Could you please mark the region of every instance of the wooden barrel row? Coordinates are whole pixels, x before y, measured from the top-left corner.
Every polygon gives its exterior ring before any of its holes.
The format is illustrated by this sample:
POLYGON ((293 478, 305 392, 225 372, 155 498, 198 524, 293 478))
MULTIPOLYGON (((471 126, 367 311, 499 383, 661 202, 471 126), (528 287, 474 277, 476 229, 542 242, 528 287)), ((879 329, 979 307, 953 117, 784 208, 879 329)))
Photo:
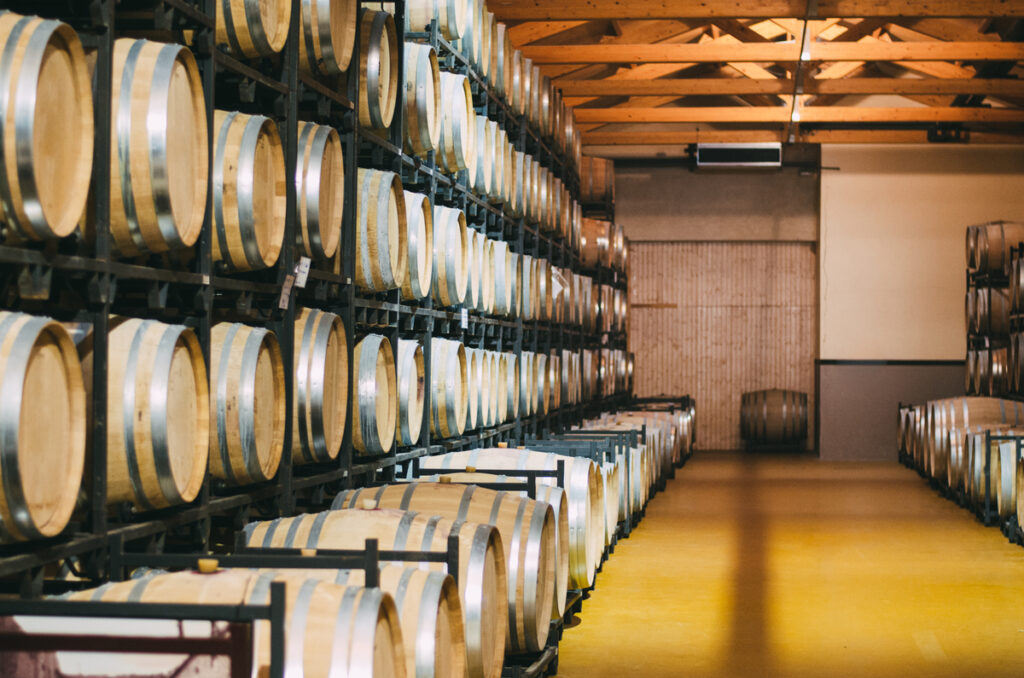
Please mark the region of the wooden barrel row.
POLYGON ((607 285, 600 285, 598 289, 598 321, 599 329, 604 332, 625 331, 627 327, 628 313, 628 296, 626 291, 607 285))
POLYGON ((778 389, 772 389, 744 393, 741 400, 740 417, 741 438, 748 443, 758 445, 789 445, 798 444, 807 439, 808 421, 808 401, 807 394, 798 392, 778 389))
MULTIPOLYGON (((350 510, 334 510, 251 524, 245 527, 246 543, 253 547, 345 549, 362 548, 368 538, 378 539, 382 549, 446 551, 448 535, 457 535, 459 542, 458 594, 461 605, 467 674, 476 678, 497 678, 501 673, 508 620, 508 579, 502 539, 498 530, 491 525, 444 517, 428 511, 364 508, 361 499, 350 510)), ((434 646, 444 652, 448 649, 417 628, 408 628, 415 645, 434 646)), ((422 569, 442 572, 445 565, 424 563, 422 569)), ((371 491, 365 491, 364 495, 370 506, 376 506, 371 491)), ((340 496, 336 507, 340 509, 347 493, 340 496)), ((457 665, 444 672, 452 676, 457 669, 457 665)), ((383 488, 375 488, 372 492, 383 492, 383 488)), ((457 630, 449 633, 457 638, 457 630)))
POLYGON ((336 497, 332 505, 334 509, 368 507, 416 512, 455 521, 466 521, 493 525, 497 528, 504 551, 505 569, 508 578, 507 601, 508 620, 505 647, 509 653, 536 652, 545 646, 553 609, 565 606, 565 591, 559 589, 558 580, 567 577, 568 553, 558 551, 560 529, 567 529, 568 519, 567 506, 560 506, 563 512, 557 515, 550 504, 504 492, 446 482, 412 482, 412 483, 345 491, 336 497))
POLYGON ((622 226, 613 222, 595 219, 583 218, 582 223, 580 257, 584 266, 593 267, 603 266, 624 272, 627 270, 627 245, 622 226))
MULTIPOLYGON (((286 596, 284 632, 287 673, 298 676, 350 675, 353 667, 360 667, 361 675, 376 678, 405 678, 409 655, 416 652, 415 634, 407 642, 402 636, 410 608, 432 613, 435 624, 446 623, 450 634, 457 631, 442 613, 451 607, 450 591, 423 575, 408 589, 402 615, 384 583, 396 581, 396 573, 384 570, 380 590, 333 583, 341 578, 337 571, 261 571, 233 569, 210 573, 186 572, 169 573, 151 572, 133 580, 106 584, 98 588, 74 592, 67 598, 78 601, 109 601, 176 604, 265 605, 269 603, 270 583, 283 582, 286 596)), ((154 668, 162 665, 169 674, 183 661, 180 656, 157 660, 147 655, 90 653, 84 663, 94 668, 84 671, 90 675, 107 674, 112 663, 130 675, 155 675, 154 668)), ((26 632, 82 634, 80 618, 18 617, 19 624, 26 632)), ((258 620, 253 629, 253 673, 263 675, 270 671, 271 623, 258 620)), ((137 635, 138 621, 101 618, 89 620, 90 635, 137 635)), ((446 654, 442 661, 457 661, 457 652, 438 643, 435 652, 446 654)), ((168 637, 178 637, 181 631, 174 624, 162 631, 168 637)), ((432 675, 460 675, 450 672, 432 675)), ((160 634, 154 626, 149 633, 160 634)))
MULTIPOLYGON (((587 588, 593 583, 595 571, 604 549, 605 533, 605 505, 600 470, 594 462, 584 457, 570 457, 527 450, 503 448, 485 448, 423 458, 421 467, 444 472, 453 470, 480 469, 507 471, 506 475, 515 477, 514 470, 554 470, 559 460, 565 461, 566 475, 563 488, 566 492, 569 534, 568 543, 569 583, 574 588, 587 588)), ((540 478, 540 484, 556 484, 554 479, 540 478)))
POLYGON ((628 392, 628 353, 619 349, 601 349, 600 356, 599 376, 601 380, 601 396, 609 396, 619 393, 628 392))
POLYGON ((966 228, 966 247, 967 269, 972 272, 1010 275, 1010 248, 1024 244, 1024 223, 1003 221, 997 221, 966 228))
POLYGON ((969 287, 965 296, 965 317, 968 334, 981 335, 996 338, 1005 338, 1009 335, 1010 298, 1010 288, 969 287))
POLYGON ((468 430, 495 426, 515 418, 521 411, 520 395, 521 391, 520 372, 521 357, 514 354, 465 347, 461 342, 440 338, 432 338, 430 359, 431 425, 432 435, 441 439, 459 436, 468 430))
POLYGON ((998 396, 1007 394, 1010 390, 1011 379, 1014 374, 1019 374, 1019 343, 1015 344, 1012 355, 1014 362, 1011 362, 1011 350, 1009 346, 992 343, 980 348, 968 348, 965 366, 965 392, 969 395, 998 396))

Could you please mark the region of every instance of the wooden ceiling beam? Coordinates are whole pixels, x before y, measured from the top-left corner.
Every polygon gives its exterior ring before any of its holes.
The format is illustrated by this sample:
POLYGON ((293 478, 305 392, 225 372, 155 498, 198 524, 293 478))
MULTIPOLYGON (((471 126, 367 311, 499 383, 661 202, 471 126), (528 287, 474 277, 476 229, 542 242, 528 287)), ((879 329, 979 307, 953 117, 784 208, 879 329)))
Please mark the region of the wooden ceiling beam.
MULTIPOLYGON (((626 107, 575 109, 576 120, 581 124, 598 123, 788 123, 790 119, 789 107, 738 107, 720 107, 630 108, 626 107)), ((965 107, 952 107, 948 108, 926 107, 915 108, 814 106, 800 109, 801 123, 874 122, 959 122, 1024 123, 1024 110, 965 107)))
MULTIPOLYGON (((769 130, 702 130, 677 132, 597 131, 583 134, 583 146, 676 146, 697 143, 739 143, 784 142, 784 132, 769 130)), ((851 143, 924 144, 930 142, 927 130, 799 130, 795 141, 802 143, 851 143)), ((968 131, 966 143, 981 144, 1024 144, 1024 134, 1016 134, 968 131)))
MULTIPOLYGON (((638 44, 564 45, 523 48, 524 55, 539 64, 554 64, 716 62, 750 63, 755 62, 796 62, 800 56, 800 46, 795 43, 747 43, 725 44, 717 42, 702 44, 638 44)), ((809 45, 809 61, 820 62, 865 61, 1024 61, 1024 43, 1000 42, 910 42, 862 41, 853 43, 843 42, 816 42, 809 45)))
POLYGON ((509 37, 514 45, 521 46, 559 34, 584 25, 587 21, 563 21, 559 22, 528 22, 517 25, 509 29, 509 37))
MULTIPOLYGON (((727 2, 708 2, 704 0, 632 0, 624 2, 601 0, 489 0, 488 7, 501 20, 551 21, 556 20, 688 18, 804 18, 807 10, 806 0, 731 0, 727 2)), ((816 16, 837 18, 878 16, 899 17, 1024 17, 1024 0, 818 0, 816 16)))
MULTIPOLYGON (((793 91, 793 80, 736 78, 660 78, 640 80, 559 80, 555 83, 567 98, 612 96, 695 96, 765 94, 787 94, 793 91)), ((876 78, 847 78, 831 80, 807 80, 804 84, 804 94, 877 94, 950 95, 965 94, 1024 97, 1024 80, 1014 79, 876 78)))

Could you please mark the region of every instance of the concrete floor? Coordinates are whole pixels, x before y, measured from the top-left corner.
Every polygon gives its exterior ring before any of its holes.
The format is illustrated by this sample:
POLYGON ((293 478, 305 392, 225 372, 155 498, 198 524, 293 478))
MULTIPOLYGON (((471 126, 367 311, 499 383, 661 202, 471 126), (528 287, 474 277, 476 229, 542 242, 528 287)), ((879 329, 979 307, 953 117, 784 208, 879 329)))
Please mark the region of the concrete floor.
POLYGON ((686 677, 715 678, 966 677, 1024 676, 1024 549, 1008 544, 995 528, 984 528, 969 513, 938 497, 916 474, 894 463, 834 464, 807 458, 699 453, 649 505, 646 518, 629 539, 622 541, 598 578, 598 589, 584 605, 580 626, 566 631, 561 647, 559 676, 567 678, 686 677))

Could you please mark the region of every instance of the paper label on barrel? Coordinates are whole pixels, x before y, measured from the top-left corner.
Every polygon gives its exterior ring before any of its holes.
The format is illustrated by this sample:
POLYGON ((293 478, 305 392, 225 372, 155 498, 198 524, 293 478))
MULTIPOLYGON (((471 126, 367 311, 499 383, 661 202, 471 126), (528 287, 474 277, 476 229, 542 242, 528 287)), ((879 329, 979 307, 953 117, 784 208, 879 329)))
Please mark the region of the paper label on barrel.
POLYGON ((305 288, 311 264, 311 259, 302 255, 297 265, 295 271, 295 286, 299 288, 305 288))
POLYGON ((466 308, 462 308, 461 311, 460 319, 461 329, 468 329, 468 311, 466 308))
POLYGON ((291 274, 286 275, 282 286, 281 295, 279 301, 279 308, 282 310, 287 310, 290 302, 291 294, 295 280, 295 276, 291 274))

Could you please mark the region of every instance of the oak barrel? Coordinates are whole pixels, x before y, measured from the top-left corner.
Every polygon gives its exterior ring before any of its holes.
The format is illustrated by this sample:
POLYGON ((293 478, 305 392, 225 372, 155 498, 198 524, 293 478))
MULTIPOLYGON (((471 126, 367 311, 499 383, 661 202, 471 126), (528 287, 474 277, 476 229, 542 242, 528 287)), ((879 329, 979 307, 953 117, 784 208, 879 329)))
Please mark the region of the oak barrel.
POLYGON ((441 90, 441 130, 437 158, 438 165, 451 175, 466 169, 472 177, 476 170, 476 128, 472 95, 469 79, 463 75, 445 72, 440 72, 441 90))
POLYGON ((433 300, 443 306, 452 306, 464 303, 468 286, 470 245, 465 213, 458 209, 435 205, 433 215, 434 236, 433 243, 433 265, 431 289, 433 300))
POLYGON ((190 247, 198 240, 205 215, 209 177, 206 109, 198 67, 191 51, 184 46, 123 38, 114 42, 111 109, 110 190, 110 231, 116 248, 124 257, 190 247))
POLYGON ((61 22, 7 12, 0 14, 0 91, 5 93, 0 98, 0 221, 7 225, 11 239, 38 240, 65 237, 73 232, 86 206, 92 169, 94 142, 93 100, 86 57, 77 34, 70 26, 61 22))
POLYGON ((746 407, 741 409, 741 419, 746 418, 747 442, 755 444, 797 444, 807 439, 807 397, 805 393, 776 389, 748 393, 745 401, 746 407))
MULTIPOLYGON (((372 510, 355 509, 330 511, 250 524, 244 530, 249 546, 334 549, 363 548, 367 538, 379 539, 381 549, 446 551, 449 533, 457 535, 460 542, 458 588, 463 611, 468 673, 472 678, 498 678, 501 674, 507 619, 507 583, 502 541, 498 530, 490 525, 445 519, 431 514, 391 510, 372 510)), ((372 499, 373 493, 384 492, 384 487, 366 491, 366 499, 372 499)), ((444 565, 428 564, 425 569, 440 570, 444 565)), ((339 507, 348 493, 343 493, 334 502, 339 507)))
POLYGON ((430 391, 431 433, 442 440, 462 435, 465 431, 469 405, 468 364, 464 345, 460 342, 435 337, 431 339, 430 364, 430 391))
POLYGON ((360 9, 359 90, 359 123, 364 126, 379 129, 390 127, 397 104, 400 84, 398 78, 400 66, 398 36, 393 16, 386 12, 360 9))
POLYGON ((1010 248, 1024 242, 1024 222, 993 221, 989 223, 968 227, 967 232, 967 266, 970 271, 1008 275, 1010 271, 1010 248))
POLYGON ((440 142, 441 124, 441 89, 437 53, 432 46, 407 41, 404 46, 404 112, 403 123, 405 146, 412 154, 422 156, 437 148, 440 142))
POLYGON ((345 327, 340 316, 314 309, 303 308, 296 311, 293 352, 294 366, 292 421, 292 459, 295 464, 326 462, 336 458, 340 450, 345 430, 349 401, 349 388, 348 339, 345 327))
POLYGON ((356 227, 356 284, 363 290, 378 292, 401 288, 407 275, 408 258, 407 221, 404 192, 400 178, 396 173, 376 170, 359 168, 358 173, 359 196, 357 204, 356 227))
POLYGON ((49 318, 0 310, 0 436, 5 441, 0 453, 0 542, 20 541, 52 537, 61 533, 69 521, 77 499, 86 455, 87 411, 83 370, 74 344, 63 326, 49 318))
POLYGON ((352 446, 362 454, 378 455, 390 452, 395 439, 398 416, 398 389, 395 359, 391 344, 387 337, 375 334, 369 334, 356 344, 353 353, 352 388, 352 446))
POLYGON ((284 238, 286 203, 286 185, 283 150, 276 124, 268 117, 216 110, 214 116, 214 126, 216 138, 213 172, 213 201, 214 235, 212 239, 212 257, 233 271, 250 271, 274 266, 280 253, 284 238))
POLYGON ((273 331, 227 322, 215 325, 211 331, 210 364, 210 442, 209 469, 212 476, 232 485, 243 485, 269 480, 275 476, 283 452, 286 411, 284 368, 279 344, 273 331))
POLYGON ((288 0, 219 0, 219 5, 216 15, 216 40, 218 45, 227 45, 233 54, 249 58, 269 57, 281 52, 287 40, 291 18, 292 2, 288 0))
POLYGON ((301 120, 298 124, 298 158, 295 175, 296 207, 298 211, 296 242, 299 253, 316 260, 330 259, 334 256, 340 243, 343 218, 345 174, 343 154, 339 132, 331 127, 301 120))
POLYGON ((302 0, 301 9, 301 36, 299 42, 299 68, 309 72, 330 76, 343 74, 348 70, 355 44, 358 0, 302 0))
POLYGON ((199 342, 193 331, 184 326, 131 318, 112 326, 109 335, 107 409, 107 503, 131 502, 140 510, 152 510, 190 502, 197 497, 206 474, 210 441, 210 408, 207 372, 199 342))
POLYGON ((508 619, 506 648, 510 653, 533 652, 543 649, 548 636, 550 613, 556 590, 558 523, 550 505, 508 492, 498 492, 472 485, 432 482, 414 482, 375 488, 344 491, 335 500, 331 508, 355 508, 367 501, 377 508, 419 512, 425 515, 436 515, 455 522, 467 521, 494 525, 498 530, 504 550, 505 569, 508 579, 508 619))
MULTIPOLYGON (((407 678, 405 652, 398 613, 392 597, 379 589, 340 586, 297 573, 229 569, 207 574, 192 572, 151 574, 135 580, 106 584, 98 588, 72 593, 69 599, 85 601, 135 601, 143 603, 184 603, 237 606, 242 604, 267 605, 270 600, 270 584, 279 580, 286 585, 285 632, 286 674, 298 678, 328 678, 339 675, 362 675, 368 678, 407 678)), ((253 626, 253 675, 270 675, 271 622, 258 619, 253 626)), ((134 654, 113 654, 107 661, 128 668, 134 654)), ((105 626, 117 626, 113 619, 90 619, 100 633, 105 626)), ((135 675, 147 675, 143 662, 135 675)))
POLYGON ((397 371, 398 387, 398 414, 396 434, 399 446, 414 446, 419 441, 423 419, 426 387, 425 380, 425 364, 423 348, 419 341, 398 339, 397 371))
POLYGON ((407 226, 407 272, 401 288, 403 300, 420 300, 430 295, 431 283, 433 275, 434 246, 433 209, 430 200, 426 195, 404 191, 404 197, 407 226))

